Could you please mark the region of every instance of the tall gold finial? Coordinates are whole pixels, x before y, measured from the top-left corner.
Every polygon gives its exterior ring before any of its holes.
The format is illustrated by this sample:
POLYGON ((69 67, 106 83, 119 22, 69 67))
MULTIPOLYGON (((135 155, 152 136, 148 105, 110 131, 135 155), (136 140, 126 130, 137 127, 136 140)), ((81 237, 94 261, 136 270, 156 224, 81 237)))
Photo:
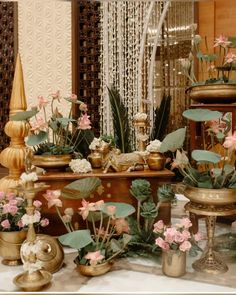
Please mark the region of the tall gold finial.
POLYGON ((29 129, 28 123, 24 121, 11 121, 11 116, 21 111, 25 111, 27 108, 24 86, 23 72, 20 57, 18 53, 16 62, 14 78, 13 83, 12 93, 10 101, 10 107, 9 120, 6 124, 4 129, 6 134, 11 138, 10 146, 3 150, 0 155, 0 164, 9 169, 9 175, 5 177, 0 180, 0 190, 5 192, 9 191, 13 187, 18 185, 20 176, 25 169, 25 145, 24 138, 28 135, 29 129))

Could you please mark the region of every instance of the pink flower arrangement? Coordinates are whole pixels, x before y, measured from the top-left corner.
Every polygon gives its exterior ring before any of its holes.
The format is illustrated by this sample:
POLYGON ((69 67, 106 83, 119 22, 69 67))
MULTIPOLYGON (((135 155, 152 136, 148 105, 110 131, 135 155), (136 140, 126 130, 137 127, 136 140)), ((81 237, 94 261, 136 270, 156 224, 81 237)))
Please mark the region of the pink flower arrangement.
MULTIPOLYGON (((28 216, 26 212, 26 201, 21 197, 17 196, 11 192, 10 193, 0 192, 0 231, 18 231, 22 229, 28 225, 26 221, 28 220, 28 216)), ((36 209, 34 214, 37 215, 37 225, 44 227, 49 224, 49 220, 46 218, 41 218, 40 211, 42 204, 39 200, 35 200, 33 203, 36 209)))
POLYGON ((190 230, 190 228, 192 225, 191 221, 186 217, 185 217, 181 219, 180 223, 172 227, 168 227, 164 225, 163 221, 161 220, 154 224, 154 233, 158 235, 158 236, 155 241, 155 244, 163 250, 166 251, 171 250, 169 249, 175 250, 179 250, 185 252, 190 250, 192 246, 192 244, 199 241, 203 239, 203 237, 200 232, 194 235, 191 235, 190 230))

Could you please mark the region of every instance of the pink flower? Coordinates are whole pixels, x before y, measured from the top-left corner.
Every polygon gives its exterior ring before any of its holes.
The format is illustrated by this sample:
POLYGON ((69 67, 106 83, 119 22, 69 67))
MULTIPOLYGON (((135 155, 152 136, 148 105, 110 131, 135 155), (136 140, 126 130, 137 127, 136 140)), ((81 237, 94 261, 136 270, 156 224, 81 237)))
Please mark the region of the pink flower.
POLYGON ((226 123, 222 122, 219 122, 219 120, 210 120, 212 121, 207 121, 205 125, 210 128, 210 130, 216 134, 217 134, 221 131, 222 133, 222 129, 226 128, 226 123))
POLYGON ((10 227, 10 223, 7 219, 1 222, 1 226, 5 229, 9 229, 10 227))
POLYGON ((38 96, 38 105, 40 109, 43 107, 44 107, 50 102, 42 96, 38 96))
POLYGON ((41 218, 40 225, 43 227, 45 227, 49 225, 49 220, 47 218, 43 218, 42 220, 41 218))
POLYGON ((170 248, 168 243, 164 241, 160 236, 159 239, 158 237, 155 241, 156 246, 157 245, 164 250, 169 250, 170 248))
POLYGON ((177 230, 174 228, 167 228, 165 232, 164 231, 165 241, 169 243, 170 243, 170 244, 174 242, 176 233, 177 233, 177 230))
POLYGON ((161 233, 162 232, 164 228, 164 224, 163 220, 160 220, 154 224, 154 228, 153 232, 157 233, 161 233))
POLYGON ((5 192, 0 192, 0 200, 3 200, 5 197, 5 192))
POLYGON ((224 66, 226 64, 230 64, 236 61, 236 54, 235 54, 231 52, 229 52, 225 57, 225 61, 224 66))
POLYGON ((79 106, 79 110, 85 112, 89 111, 88 110, 87 104, 83 103, 82 102, 79 106))
POLYGON ((127 220, 126 220, 123 218, 119 218, 115 220, 115 228, 118 235, 121 235, 123 233, 128 233, 129 231, 129 226, 127 220))
POLYGON ((59 190, 48 190, 47 189, 46 194, 43 194, 44 198, 48 201, 48 208, 49 208, 53 207, 51 206, 62 207, 62 202, 59 198, 61 194, 61 191, 59 190))
POLYGON ((227 37, 222 34, 217 38, 215 39, 214 44, 215 42, 214 47, 221 46, 225 48, 229 46, 231 43, 232 42, 228 41, 228 37, 227 37))
POLYGON ((110 216, 114 216, 116 212, 116 206, 110 205, 106 207, 107 211, 106 209, 108 215, 110 216))
POLYGON ((225 142, 223 143, 223 147, 227 149, 233 147, 235 150, 236 148, 236 131, 234 131, 233 135, 229 136, 228 135, 225 139, 225 142))
POLYGON ((39 208, 42 206, 42 202, 38 200, 35 200, 33 203, 34 207, 39 208))
POLYGON ((48 126, 48 125, 44 120, 42 117, 38 116, 36 119, 36 121, 32 122, 30 122, 31 127, 30 130, 36 132, 34 133, 39 133, 41 131, 45 131, 48 126))
POLYGON ((72 101, 76 101, 77 99, 77 95, 75 94, 71 94, 70 99, 72 101))
POLYGON ((187 240, 191 238, 191 235, 189 231, 188 230, 184 230, 182 231, 182 235, 185 241, 186 240, 187 240))
POLYGON ((194 236, 195 241, 197 242, 203 240, 204 238, 203 234, 199 232, 197 232, 194 236))
POLYGON ((191 243, 188 241, 184 241, 181 245, 180 243, 179 250, 180 250, 184 252, 189 250, 191 247, 191 243))
POLYGON ((186 229, 190 228, 192 225, 192 224, 189 218, 185 217, 186 218, 182 218, 181 221, 180 225, 184 227, 186 229))
POLYGON ((90 116, 89 117, 86 113, 82 115, 78 120, 78 129, 84 130, 91 129, 91 122, 89 118, 90 116))
POLYGON ((16 206, 18 203, 19 202, 15 199, 11 199, 9 202, 9 205, 14 206, 16 206))
POLYGON ((23 228, 24 226, 24 225, 21 219, 17 222, 17 226, 20 228, 23 228))
POLYGON ((79 208, 80 212, 79 213, 82 217, 84 221, 88 216, 90 211, 96 211, 95 203, 90 203, 83 199, 82 202, 82 207, 79 208))
POLYGON ((182 236, 182 233, 178 231, 177 231, 174 237, 174 242, 178 243, 182 243, 185 239, 183 234, 182 236))
POLYGON ((17 206, 13 205, 10 205, 9 203, 4 205, 3 206, 3 214, 5 214, 9 213, 14 216, 17 212, 18 210, 17 206))
POLYGON ((6 195, 6 199, 9 201, 15 198, 15 194, 11 192, 8 192, 6 195))
POLYGON ((96 265, 97 263, 102 261, 105 257, 101 254, 100 250, 93 252, 88 252, 85 256, 86 259, 90 260, 89 263, 90 261, 90 265, 96 265))
POLYGON ((52 98, 55 99, 59 99, 60 97, 60 92, 58 89, 56 92, 51 94, 52 98))
POLYGON ((105 235, 106 232, 103 226, 101 229, 96 228, 96 234, 101 237, 105 235))

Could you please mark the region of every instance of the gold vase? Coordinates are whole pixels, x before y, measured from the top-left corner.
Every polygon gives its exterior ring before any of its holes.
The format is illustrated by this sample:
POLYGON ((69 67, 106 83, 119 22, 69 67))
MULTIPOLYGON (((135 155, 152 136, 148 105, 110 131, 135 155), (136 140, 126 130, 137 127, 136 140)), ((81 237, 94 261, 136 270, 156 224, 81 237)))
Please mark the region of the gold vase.
POLYGON ((72 155, 70 154, 66 154, 64 155, 34 155, 33 158, 32 164, 36 166, 44 169, 48 171, 58 171, 63 170, 67 167, 68 167, 70 162, 72 158, 72 155))
POLYGON ((27 231, 23 230, 22 231, 4 232, 0 232, 0 256, 3 258, 2 263, 9 266, 14 266, 22 264, 20 253, 20 249, 22 244, 26 238, 27 231))
POLYGON ((154 170, 159 171, 163 170, 165 166, 165 162, 166 160, 162 153, 158 152, 150 152, 149 156, 147 158, 147 163, 148 165, 150 170, 154 170))
POLYGON ((103 156, 101 152, 94 150, 95 151, 91 151, 91 153, 88 157, 88 159, 92 166, 92 168, 101 168, 102 166, 102 164, 103 156))
POLYGON ((106 262, 92 266, 93 265, 78 265, 78 270, 80 273, 81 274, 85 276, 90 276, 90 277, 103 275, 104 274, 111 270, 112 264, 112 263, 106 261, 106 262))
POLYGON ((167 276, 174 277, 178 277, 183 276, 186 272, 186 252, 185 252, 178 250, 169 250, 165 251, 162 251, 162 269, 163 273, 167 276))

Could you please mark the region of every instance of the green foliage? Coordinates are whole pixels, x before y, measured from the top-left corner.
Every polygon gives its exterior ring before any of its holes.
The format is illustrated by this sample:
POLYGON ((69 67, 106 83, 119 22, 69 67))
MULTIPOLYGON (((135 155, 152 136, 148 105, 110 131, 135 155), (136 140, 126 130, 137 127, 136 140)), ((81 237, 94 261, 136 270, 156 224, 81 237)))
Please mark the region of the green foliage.
POLYGON ((122 153, 126 153, 131 151, 130 142, 130 131, 128 119, 128 114, 127 109, 122 101, 122 100, 118 91, 112 86, 111 88, 108 88, 109 95, 112 112, 113 120, 114 134, 115 138, 117 138, 116 142, 117 146, 121 151, 122 153))
POLYGON ((10 120, 15 121, 26 121, 35 116, 39 111, 37 109, 35 110, 26 111, 18 112, 14 115, 10 117, 10 120))
POLYGON ((160 152, 163 153, 170 151, 174 152, 178 149, 182 149, 186 134, 186 126, 185 128, 181 128, 175 131, 170 133, 166 136, 162 142, 160 149, 160 152))
POLYGON ((162 203, 165 202, 173 202, 171 201, 175 200, 175 193, 174 193, 172 188, 170 184, 163 184, 163 185, 159 187, 157 191, 158 201, 162 203))
POLYGON ((222 157, 218 154, 210 151, 204 150, 194 150, 191 155, 194 160, 201 164, 204 163, 209 163, 216 164, 220 162, 221 158, 222 157))
POLYGON ((44 142, 44 143, 39 144, 37 149, 34 154, 37 155, 55 155, 72 154, 73 152, 73 148, 70 146, 62 146, 56 145, 52 143, 48 142, 44 142))
MULTIPOLYGON (((36 146, 44 142, 48 139, 48 135, 47 132, 43 131, 41 131, 37 134, 34 134, 28 137, 28 139, 26 143, 28 144, 26 145, 32 146, 36 146)), ((48 152, 51 149, 47 149, 48 152)))
POLYGON ((110 135, 108 135, 104 134, 106 135, 102 135, 101 134, 100 139, 108 143, 113 147, 116 147, 116 140, 117 140, 114 136, 110 135))
POLYGON ((144 202, 141 206, 141 216, 147 219, 153 219, 157 216, 158 210, 157 212, 157 207, 154 202, 150 201, 146 202, 144 202))
POLYGON ((75 249, 79 249, 83 248, 91 243, 93 243, 93 239, 91 238, 91 234, 89 230, 85 229, 87 230, 79 230, 68 233, 63 235, 58 238, 61 244, 65 246, 68 246, 75 249))
POLYGON ((124 218, 134 213, 135 212, 135 208, 132 205, 124 203, 118 202, 120 203, 114 202, 106 202, 103 207, 102 209, 103 213, 108 214, 107 211, 107 207, 110 206, 115 206, 116 208, 116 212, 115 214, 116 218, 124 218))
POLYGON ((135 179, 137 180, 133 180, 132 183, 130 190, 130 192, 138 201, 142 202, 144 201, 151 196, 151 186, 149 182, 147 180, 143 179, 135 179))
POLYGON ((203 122, 207 121, 216 120, 222 117, 223 114, 221 112, 209 110, 207 109, 202 109, 198 108, 200 109, 189 109, 184 111, 183 114, 184 117, 190 120, 198 122, 203 122))

